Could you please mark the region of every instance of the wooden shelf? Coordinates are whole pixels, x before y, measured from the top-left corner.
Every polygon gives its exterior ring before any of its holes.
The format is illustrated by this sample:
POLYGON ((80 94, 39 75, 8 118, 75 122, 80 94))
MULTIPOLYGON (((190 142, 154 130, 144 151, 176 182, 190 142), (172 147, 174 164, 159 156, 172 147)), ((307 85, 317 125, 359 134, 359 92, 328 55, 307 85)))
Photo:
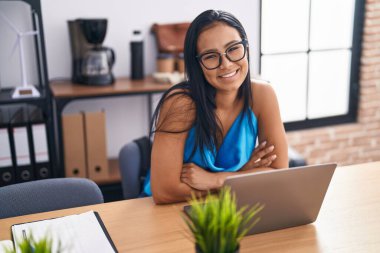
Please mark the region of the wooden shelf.
POLYGON ((40 93, 40 97, 34 97, 16 98, 12 98, 12 96, 14 89, 4 89, 0 90, 0 105, 14 104, 19 103, 34 103, 43 102, 47 99, 45 90, 40 90, 42 89, 36 88, 38 89, 40 93))
POLYGON ((166 83, 159 83, 155 81, 152 77, 148 77, 142 80, 131 80, 127 78, 121 78, 116 80, 114 84, 105 86, 94 86, 78 84, 75 84, 70 81, 51 82, 50 85, 54 98, 65 98, 88 97, 99 97, 119 95, 134 94, 144 93, 142 94, 161 92, 165 91, 173 85, 166 83))
MULTIPOLYGON (((62 113, 66 105, 71 102, 78 99, 88 99, 119 96, 138 95, 148 95, 148 111, 147 115, 150 122, 152 113, 152 94, 166 91, 173 86, 169 83, 158 83, 151 77, 147 77, 142 80, 133 80, 126 78, 118 78, 112 85, 102 86, 93 86, 89 85, 75 84, 70 81, 54 81, 50 82, 50 87, 53 97, 54 108, 56 113, 58 145, 61 147, 58 155, 61 159, 60 167, 58 168, 59 176, 64 176, 65 166, 64 162, 63 145, 62 113)), ((118 159, 109 159, 109 173, 108 177, 94 181, 100 186, 109 186, 113 184, 119 184, 121 181, 120 171, 119 170, 118 159)))
POLYGON ((120 183, 121 181, 120 169, 119 168, 119 163, 117 158, 113 158, 115 159, 109 159, 108 163, 109 167, 109 171, 108 178, 106 178, 99 180, 94 181, 99 185, 104 185, 109 184, 120 183))

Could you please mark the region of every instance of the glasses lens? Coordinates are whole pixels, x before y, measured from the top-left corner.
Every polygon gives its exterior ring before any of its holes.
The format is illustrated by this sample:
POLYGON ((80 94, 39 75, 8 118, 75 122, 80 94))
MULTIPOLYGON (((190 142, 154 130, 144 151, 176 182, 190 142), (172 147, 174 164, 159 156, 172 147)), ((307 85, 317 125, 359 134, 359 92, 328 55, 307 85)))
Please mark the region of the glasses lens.
POLYGON ((238 61, 242 59, 245 55, 245 46, 241 43, 237 44, 236 44, 227 49, 226 54, 230 61, 238 61))
POLYGON ((217 68, 219 64, 219 59, 220 55, 217 53, 212 53, 214 52, 210 53, 209 53, 202 55, 201 60, 202 64, 208 69, 217 68))

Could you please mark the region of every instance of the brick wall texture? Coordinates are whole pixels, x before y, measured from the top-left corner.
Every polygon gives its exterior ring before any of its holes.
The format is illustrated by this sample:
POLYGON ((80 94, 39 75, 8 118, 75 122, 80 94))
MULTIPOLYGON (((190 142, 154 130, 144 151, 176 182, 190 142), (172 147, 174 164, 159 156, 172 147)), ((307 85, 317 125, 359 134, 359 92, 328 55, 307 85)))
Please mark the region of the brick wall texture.
POLYGON ((287 134, 289 145, 306 158, 308 164, 312 164, 330 162, 336 162, 340 165, 345 165, 375 161, 380 161, 380 0, 366 0, 365 9, 365 15, 362 44, 362 50, 360 71, 358 117, 356 123, 345 124, 307 130, 295 131, 289 131, 287 134))

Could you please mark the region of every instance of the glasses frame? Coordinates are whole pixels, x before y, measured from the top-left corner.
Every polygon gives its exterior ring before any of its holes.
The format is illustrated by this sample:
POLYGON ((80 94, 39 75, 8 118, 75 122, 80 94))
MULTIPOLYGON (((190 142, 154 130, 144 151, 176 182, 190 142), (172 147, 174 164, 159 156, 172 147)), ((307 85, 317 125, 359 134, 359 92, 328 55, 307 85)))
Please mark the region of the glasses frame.
POLYGON ((197 60, 208 70, 211 70, 216 69, 220 67, 222 63, 222 56, 225 55, 228 60, 232 62, 237 62, 241 60, 246 56, 247 48, 249 47, 248 45, 248 41, 245 39, 244 39, 239 42, 237 42, 231 45, 226 49, 224 53, 214 52, 207 52, 196 56, 197 60), (238 45, 238 44, 242 44, 244 48, 244 53, 242 57, 240 59, 236 60, 231 60, 228 54, 227 53, 232 47, 238 45), (202 61, 202 57, 209 54, 215 54, 215 53, 219 55, 219 62, 217 66, 212 68, 210 68, 206 67, 204 63, 202 61))

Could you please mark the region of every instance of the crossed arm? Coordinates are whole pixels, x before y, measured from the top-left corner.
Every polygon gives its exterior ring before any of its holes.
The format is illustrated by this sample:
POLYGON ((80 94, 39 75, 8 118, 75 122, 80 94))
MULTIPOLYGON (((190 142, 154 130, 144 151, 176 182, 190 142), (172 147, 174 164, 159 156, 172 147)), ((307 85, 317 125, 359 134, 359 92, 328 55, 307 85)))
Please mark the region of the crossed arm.
POLYGON ((252 154, 250 159, 239 171, 235 172, 218 172, 216 173, 210 172, 200 167, 193 163, 183 164, 180 178, 181 182, 188 184, 191 187, 198 190, 205 190, 203 191, 218 189, 222 187, 226 178, 232 175, 241 174, 266 170, 270 169, 270 166, 275 159, 276 159, 277 155, 271 154, 274 150, 274 145, 268 146, 266 144, 266 140, 259 145, 255 149, 252 154))

